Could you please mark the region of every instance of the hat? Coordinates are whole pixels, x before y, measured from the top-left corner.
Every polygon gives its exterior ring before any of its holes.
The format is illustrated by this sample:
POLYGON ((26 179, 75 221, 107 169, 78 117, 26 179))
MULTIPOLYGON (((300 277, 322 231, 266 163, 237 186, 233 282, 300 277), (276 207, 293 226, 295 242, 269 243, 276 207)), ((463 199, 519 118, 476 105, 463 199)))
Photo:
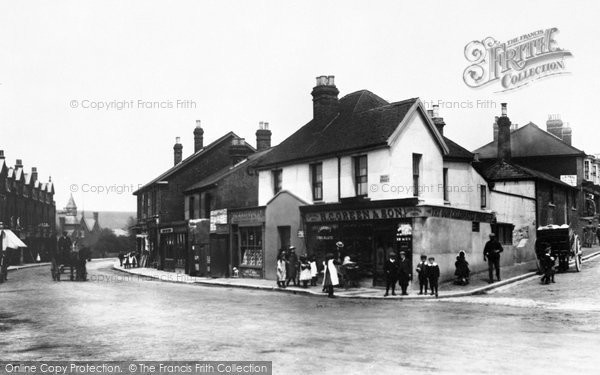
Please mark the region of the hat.
POLYGON ((289 250, 295 250, 296 249, 295 246, 291 246, 290 245, 289 250))
POLYGON ((402 255, 406 255, 406 252, 404 251, 400 251, 399 254, 402 255))
POLYGON ((392 251, 389 255, 389 257, 396 257, 396 254, 393 252, 392 251))
POLYGON ((337 241, 339 242, 336 242, 336 247, 338 247, 343 248, 344 246, 344 245, 341 241, 337 241))
POLYGON ((494 237, 495 236, 495 232, 494 234, 493 232, 489 234, 490 237, 494 237))

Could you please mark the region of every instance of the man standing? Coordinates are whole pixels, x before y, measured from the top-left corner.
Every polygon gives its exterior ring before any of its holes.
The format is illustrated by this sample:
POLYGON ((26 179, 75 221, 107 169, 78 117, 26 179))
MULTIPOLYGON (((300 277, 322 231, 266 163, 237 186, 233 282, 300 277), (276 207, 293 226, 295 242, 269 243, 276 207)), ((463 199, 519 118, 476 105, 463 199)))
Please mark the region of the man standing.
POLYGON ((297 286, 297 278, 298 262, 298 258, 295 252, 295 247, 290 245, 288 259, 288 267, 286 270, 286 276, 287 280, 286 285, 289 286, 290 282, 293 282, 293 286, 297 286))
POLYGON ((384 271, 386 279, 386 291, 384 297, 388 296, 390 287, 392 291, 392 295, 396 295, 395 290, 395 285, 398 280, 398 276, 399 270, 398 264, 395 253, 389 253, 389 259, 385 262, 384 267, 384 271))
POLYGON ((400 286, 402 291, 402 295, 408 295, 407 290, 409 282, 412 277, 412 265, 410 261, 406 257, 406 253, 403 251, 400 252, 400 257, 398 266, 399 270, 398 277, 400 286))
POLYGON ((495 233, 490 233, 489 237, 490 239, 486 243, 483 251, 484 261, 488 262, 489 279, 489 283, 494 283, 493 272, 495 268, 497 280, 500 281, 500 254, 503 250, 502 246, 496 238, 495 233))

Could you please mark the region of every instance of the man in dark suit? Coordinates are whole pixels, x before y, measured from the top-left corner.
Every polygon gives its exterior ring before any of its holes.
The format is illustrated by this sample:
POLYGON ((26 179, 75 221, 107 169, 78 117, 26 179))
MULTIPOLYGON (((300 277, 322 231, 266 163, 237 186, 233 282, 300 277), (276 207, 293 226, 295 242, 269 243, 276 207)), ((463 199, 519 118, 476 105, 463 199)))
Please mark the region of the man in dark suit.
POLYGON ((409 282, 412 278, 412 266, 411 262, 407 259, 405 251, 400 251, 400 258, 398 263, 399 271, 398 277, 400 286, 402 291, 402 295, 408 295, 407 290, 409 282))
POLYGON ((384 296, 388 296, 390 287, 392 291, 392 295, 396 295, 395 290, 395 285, 398 280, 399 269, 398 262, 397 257, 396 259, 396 254, 392 252, 389 255, 389 259, 385 261, 384 267, 384 271, 386 279, 386 292, 384 296))
POLYGON ((490 233, 489 237, 490 239, 486 243, 483 251, 484 261, 488 261, 489 282, 492 283, 494 282, 493 274, 494 268, 496 274, 497 280, 500 281, 500 255, 503 251, 502 246, 496 238, 495 233, 490 233))

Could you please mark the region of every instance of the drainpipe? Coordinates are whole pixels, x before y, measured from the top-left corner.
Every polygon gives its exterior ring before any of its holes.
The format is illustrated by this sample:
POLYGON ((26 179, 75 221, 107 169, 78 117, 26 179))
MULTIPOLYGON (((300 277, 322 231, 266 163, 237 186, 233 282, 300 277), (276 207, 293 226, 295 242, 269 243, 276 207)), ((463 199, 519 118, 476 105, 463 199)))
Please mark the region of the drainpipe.
POLYGON ((338 193, 338 202, 341 202, 341 157, 339 156, 337 156, 338 165, 337 166, 337 171, 338 177, 337 175, 338 193))

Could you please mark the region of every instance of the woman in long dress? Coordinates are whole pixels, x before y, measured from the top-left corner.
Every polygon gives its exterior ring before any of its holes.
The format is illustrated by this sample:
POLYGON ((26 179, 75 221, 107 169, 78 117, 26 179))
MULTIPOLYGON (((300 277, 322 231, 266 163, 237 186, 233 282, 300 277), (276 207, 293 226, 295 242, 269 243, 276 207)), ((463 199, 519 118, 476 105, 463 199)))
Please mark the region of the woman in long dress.
POLYGON ((324 276, 323 285, 327 292, 329 298, 334 298, 334 287, 339 285, 339 281, 337 269, 335 263, 333 254, 328 253, 325 260, 324 265, 324 276))

